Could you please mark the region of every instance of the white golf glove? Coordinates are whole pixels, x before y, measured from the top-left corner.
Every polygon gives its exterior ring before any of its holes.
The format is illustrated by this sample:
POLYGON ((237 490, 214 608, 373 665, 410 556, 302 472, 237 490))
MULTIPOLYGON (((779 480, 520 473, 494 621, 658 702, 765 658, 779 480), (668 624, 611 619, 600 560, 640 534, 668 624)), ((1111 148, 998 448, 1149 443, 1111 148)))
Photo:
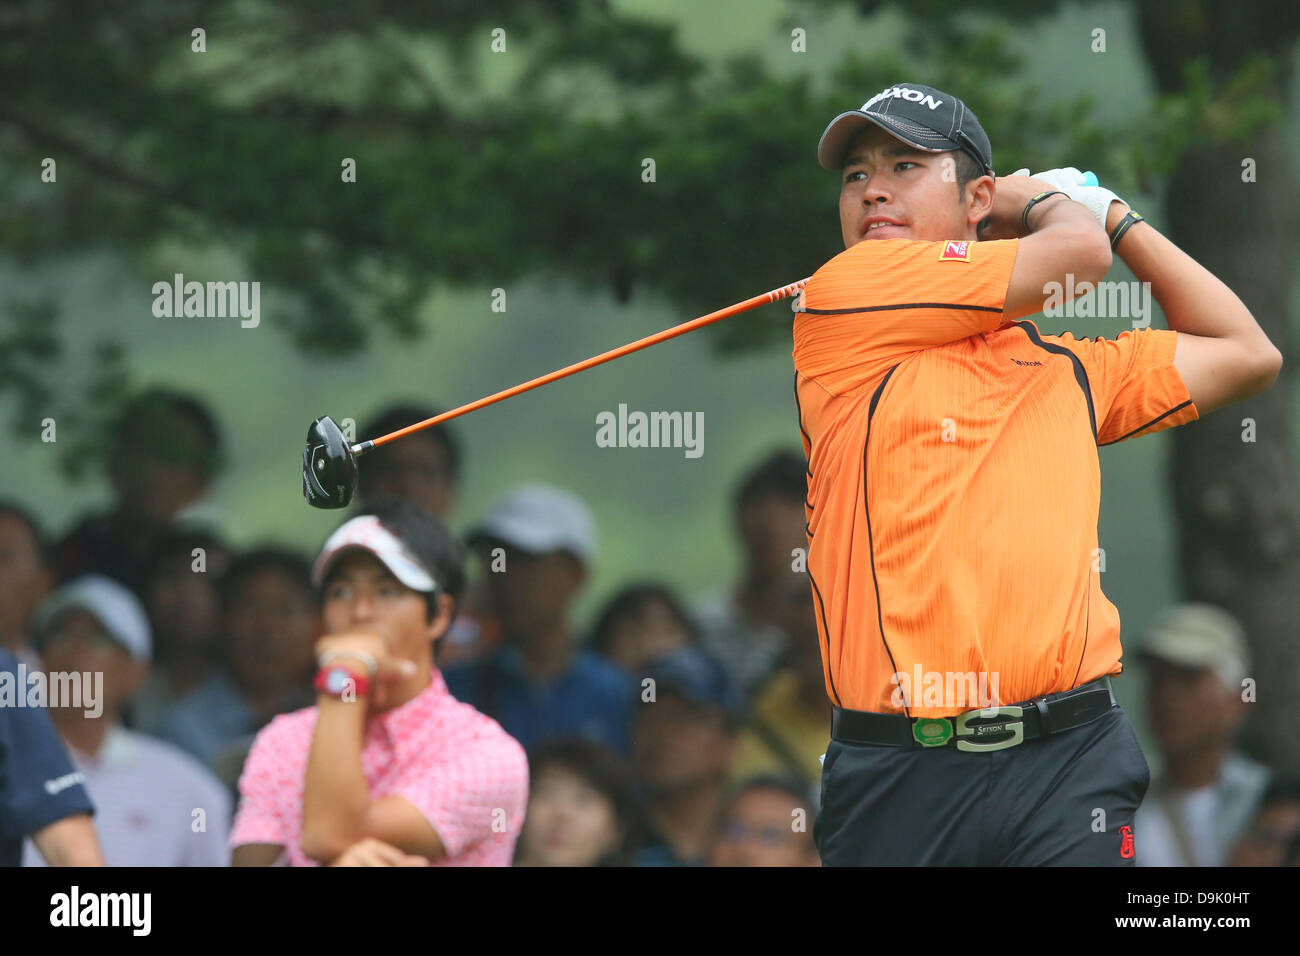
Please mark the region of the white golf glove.
POLYGON ((1084 173, 1073 167, 1064 167, 1031 174, 1027 168, 1015 171, 1012 175, 1031 176, 1049 184, 1054 188, 1064 193, 1072 200, 1084 205, 1095 217, 1104 231, 1108 212, 1111 201, 1124 201, 1113 192, 1100 186, 1084 186, 1084 173))

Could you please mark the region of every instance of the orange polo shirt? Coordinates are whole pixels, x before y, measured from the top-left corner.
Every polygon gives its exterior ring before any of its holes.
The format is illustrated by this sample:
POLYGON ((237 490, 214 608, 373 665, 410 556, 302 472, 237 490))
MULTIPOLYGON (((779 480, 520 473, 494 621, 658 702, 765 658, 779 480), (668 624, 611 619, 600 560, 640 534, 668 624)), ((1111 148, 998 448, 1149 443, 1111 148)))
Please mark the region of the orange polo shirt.
POLYGON ((1200 417, 1173 362, 1177 334, 1166 329, 1129 330, 1110 340, 1043 335, 1032 321, 1005 321, 1002 310, 1020 240, 955 243, 895 239, 860 241, 813 274, 796 306, 793 354, 799 417, 809 467, 807 512, 808 561, 828 693, 835 704, 849 709, 935 718, 1058 692, 1121 670, 1120 615, 1102 591, 1097 533, 1100 499, 1098 447, 1186 423, 1200 417))

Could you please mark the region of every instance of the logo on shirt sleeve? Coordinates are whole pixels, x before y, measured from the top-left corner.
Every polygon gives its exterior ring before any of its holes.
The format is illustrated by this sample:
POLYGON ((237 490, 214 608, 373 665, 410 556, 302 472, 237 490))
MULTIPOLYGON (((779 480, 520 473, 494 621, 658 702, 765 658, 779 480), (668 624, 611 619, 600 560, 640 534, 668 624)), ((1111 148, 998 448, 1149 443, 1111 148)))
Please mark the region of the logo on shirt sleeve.
POLYGON ((971 241, 946 241, 939 257, 940 261, 950 260, 965 261, 970 261, 970 253, 971 241))
POLYGON ((51 780, 47 780, 44 784, 44 788, 51 796, 56 795, 66 789, 77 784, 84 784, 85 780, 84 772, 76 771, 51 780))

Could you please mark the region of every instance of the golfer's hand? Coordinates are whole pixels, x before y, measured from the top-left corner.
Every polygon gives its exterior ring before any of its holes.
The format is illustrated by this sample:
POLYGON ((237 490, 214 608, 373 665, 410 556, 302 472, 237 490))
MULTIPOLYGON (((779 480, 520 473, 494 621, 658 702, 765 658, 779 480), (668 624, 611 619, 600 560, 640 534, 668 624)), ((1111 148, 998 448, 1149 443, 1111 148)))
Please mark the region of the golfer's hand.
POLYGON ((365 632, 347 632, 323 636, 316 642, 315 652, 318 659, 328 650, 340 655, 330 663, 346 667, 358 674, 368 676, 371 686, 370 699, 379 709, 383 707, 389 690, 395 683, 416 673, 417 665, 412 661, 392 655, 385 640, 377 634, 365 632), (374 660, 378 669, 371 676, 361 654, 374 660))
POLYGON ((1075 167, 1064 167, 1051 169, 1038 173, 1030 173, 1028 168, 1017 170, 1012 176, 1030 177, 1048 184, 1050 188, 1063 191, 1072 187, 1083 186, 1085 182, 1085 174, 1075 167))
MULTIPOLYGON (((1085 206, 1093 215, 1102 229, 1109 231, 1108 226, 1109 213, 1113 203, 1119 202, 1127 209, 1127 203, 1110 190, 1100 186, 1086 186, 1084 173, 1073 167, 1064 167, 1033 174, 1033 178, 1050 183, 1052 188, 1060 190, 1073 200, 1085 206)), ((1023 169, 1012 175, 1029 175, 1028 169, 1023 169)))
POLYGON ((1025 235, 1021 222, 1025 207, 1032 198, 1040 193, 1054 188, 1050 183, 1023 175, 1013 175, 996 178, 993 207, 988 218, 989 225, 982 239, 1000 239, 1019 238, 1025 235))
POLYGON ((407 854, 397 848, 377 839, 367 837, 353 844, 331 862, 329 866, 388 867, 411 866, 430 866, 429 860, 421 856, 407 854))

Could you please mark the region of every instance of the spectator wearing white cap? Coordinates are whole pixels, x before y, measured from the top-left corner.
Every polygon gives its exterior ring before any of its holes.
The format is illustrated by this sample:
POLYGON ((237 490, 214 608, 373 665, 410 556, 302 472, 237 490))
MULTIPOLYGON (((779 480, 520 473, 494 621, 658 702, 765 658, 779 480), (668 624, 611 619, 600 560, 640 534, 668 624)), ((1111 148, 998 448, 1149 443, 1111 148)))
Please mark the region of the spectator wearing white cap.
POLYGON ((1235 750, 1235 738, 1248 712, 1242 686, 1249 669, 1249 657, 1240 623, 1224 609, 1204 603, 1184 603, 1167 609, 1157 620, 1137 656, 1146 664, 1148 688, 1147 716, 1164 761, 1135 817, 1135 863, 1144 866, 1221 866, 1226 853, 1248 825, 1269 779, 1268 769, 1235 750))
MULTIPOLYGON (((49 675, 79 675, 82 688, 103 682, 95 689, 99 699, 89 708, 84 689, 81 700, 50 699, 50 715, 83 779, 96 809, 94 822, 108 866, 221 866, 226 862, 225 843, 230 821, 231 801, 222 787, 197 761, 171 745, 125 728, 121 722, 122 711, 148 675, 152 641, 147 616, 135 597, 117 582, 98 574, 76 578, 54 592, 37 610, 34 624, 36 647, 49 675)), ((40 865, 40 857, 29 841, 24 850, 24 865, 40 865)))
POLYGON ((452 693, 498 720, 528 751, 548 739, 576 736, 602 741, 620 753, 628 753, 629 676, 605 658, 579 646, 571 620, 572 606, 586 580, 595 551, 595 524, 587 507, 571 493, 547 485, 531 484, 516 488, 497 501, 480 524, 467 535, 485 564, 485 610, 501 622, 502 646, 475 661, 448 668, 445 676, 452 693))

